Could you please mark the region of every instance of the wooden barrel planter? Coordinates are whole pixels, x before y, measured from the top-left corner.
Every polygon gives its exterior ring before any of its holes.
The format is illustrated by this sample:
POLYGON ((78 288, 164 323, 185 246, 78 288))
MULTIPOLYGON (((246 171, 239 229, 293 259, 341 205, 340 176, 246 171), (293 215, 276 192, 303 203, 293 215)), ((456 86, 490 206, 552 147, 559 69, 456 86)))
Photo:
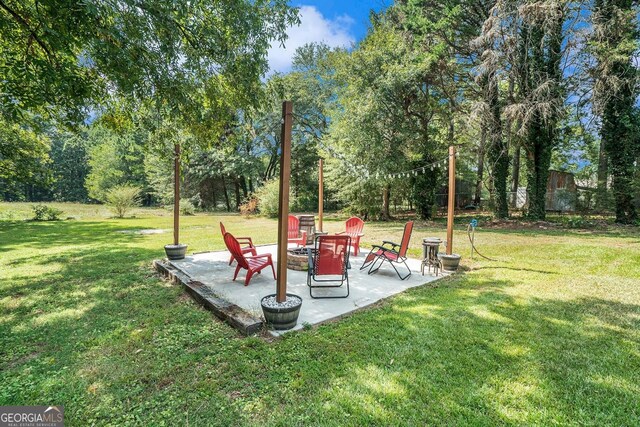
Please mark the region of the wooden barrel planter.
POLYGON ((299 223, 299 230, 303 230, 307 232, 307 239, 306 244, 308 245, 313 244, 313 241, 315 233, 315 215, 298 215, 299 223))
POLYGON ((270 329, 279 330, 287 330, 296 326, 302 303, 302 298, 294 294, 287 293, 285 303, 276 303, 276 294, 267 295, 261 299, 261 304, 266 324, 270 329))

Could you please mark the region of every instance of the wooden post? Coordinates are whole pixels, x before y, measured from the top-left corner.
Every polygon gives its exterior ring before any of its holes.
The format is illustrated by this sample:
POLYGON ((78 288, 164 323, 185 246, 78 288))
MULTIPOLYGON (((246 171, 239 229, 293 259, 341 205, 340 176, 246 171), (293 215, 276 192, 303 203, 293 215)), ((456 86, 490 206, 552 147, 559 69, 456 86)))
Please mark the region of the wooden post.
POLYGON ((323 159, 319 159, 319 204, 318 208, 319 214, 318 231, 323 232, 323 159))
POLYGON ((289 205, 289 193, 291 169, 291 141, 292 119, 292 101, 284 101, 282 105, 281 149, 280 170, 280 177, 278 227, 278 248, 277 277, 276 302, 282 303, 286 301, 287 271, 287 244, 289 205))
POLYGON ((174 245, 179 245, 179 230, 180 200, 180 146, 178 142, 174 146, 174 213, 174 232, 173 230, 174 238, 174 245))
POLYGON ((455 171, 456 151, 454 146, 449 146, 449 173, 448 204, 447 227, 447 239, 446 254, 451 256, 452 252, 453 232, 454 220, 455 198, 455 171))

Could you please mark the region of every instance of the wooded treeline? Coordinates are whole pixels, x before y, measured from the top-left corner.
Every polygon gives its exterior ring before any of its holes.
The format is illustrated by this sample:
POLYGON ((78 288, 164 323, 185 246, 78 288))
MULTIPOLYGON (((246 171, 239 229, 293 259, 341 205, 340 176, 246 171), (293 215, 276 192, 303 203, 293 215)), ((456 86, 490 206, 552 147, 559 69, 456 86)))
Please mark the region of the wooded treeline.
POLYGON ((582 191, 577 208, 614 212, 619 223, 634 223, 640 201, 640 125, 638 63, 638 4, 630 0, 563 1, 483 0, 398 0, 385 11, 373 14, 366 39, 348 49, 331 49, 321 44, 306 45, 297 50, 291 72, 266 77, 265 46, 284 37, 284 27, 296 21, 295 10, 280 2, 264 8, 245 1, 227 2, 228 23, 213 20, 210 10, 172 10, 164 0, 158 0, 138 14, 109 10, 110 19, 128 23, 120 33, 105 25, 106 36, 90 29, 76 34, 64 24, 65 33, 84 49, 59 51, 57 61, 51 60, 64 40, 46 40, 52 34, 15 17, 62 20, 63 16, 50 16, 29 2, 1 8, 3 94, 0 161, 0 194, 6 200, 103 200, 107 189, 126 182, 142 188, 146 204, 171 203, 171 152, 175 142, 185 147, 183 183, 185 196, 202 209, 235 210, 255 196, 266 211, 275 194, 271 183, 277 175, 281 100, 288 99, 294 103, 292 178, 293 211, 314 211, 317 207, 317 162, 326 158, 326 204, 329 209, 345 209, 368 218, 390 218, 392 205, 414 210, 421 219, 433 217, 445 188, 447 146, 454 143, 460 152, 458 177, 463 204, 482 205, 504 219, 515 206, 518 189, 526 186, 528 217, 545 219, 549 169, 575 173, 582 191), (134 32, 143 16, 155 22, 155 29, 178 29, 153 47, 144 44, 158 34, 134 32), (250 60, 239 54, 243 51, 214 26, 226 25, 253 49, 250 60), (115 51, 121 41, 129 41, 144 53, 115 51), (200 13, 213 27, 198 26, 188 15, 200 13), (205 33, 229 48, 223 53, 213 40, 200 44, 205 33), (84 64, 63 62, 82 55, 95 59, 84 64), (92 84, 74 92, 76 79, 92 84), (64 71, 51 82, 56 66, 64 71))

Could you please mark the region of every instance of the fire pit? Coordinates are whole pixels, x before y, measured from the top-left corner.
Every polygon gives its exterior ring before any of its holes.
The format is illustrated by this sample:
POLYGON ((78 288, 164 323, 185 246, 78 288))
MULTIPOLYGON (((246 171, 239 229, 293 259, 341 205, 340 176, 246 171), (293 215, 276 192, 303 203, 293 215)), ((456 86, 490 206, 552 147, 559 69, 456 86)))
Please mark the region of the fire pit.
MULTIPOLYGON (((291 270, 302 271, 308 271, 308 255, 307 248, 297 248, 295 249, 289 249, 287 252, 287 268, 291 270)), ((311 249, 313 253, 316 249, 311 249)))

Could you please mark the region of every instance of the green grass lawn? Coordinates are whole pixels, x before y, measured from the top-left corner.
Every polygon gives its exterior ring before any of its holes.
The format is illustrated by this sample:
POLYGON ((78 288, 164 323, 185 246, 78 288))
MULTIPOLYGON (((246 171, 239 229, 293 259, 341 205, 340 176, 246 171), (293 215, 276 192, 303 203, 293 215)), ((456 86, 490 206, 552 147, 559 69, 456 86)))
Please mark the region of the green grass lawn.
MULTIPOLYGON (((64 404, 67 426, 102 425, 283 425, 548 425, 638 426, 640 421, 640 233, 637 228, 611 228, 596 231, 547 229, 479 229, 475 237, 479 250, 498 261, 471 260, 463 224, 456 228, 455 250, 463 255, 465 273, 407 292, 339 321, 271 341, 258 337, 243 338, 190 300, 179 288, 160 279, 151 269, 151 260, 164 256, 162 246, 171 241, 169 212, 158 210, 137 210, 135 218, 115 220, 100 206, 57 205, 77 219, 46 223, 25 222, 30 206, 0 203, 0 271, 0 405, 64 404), (141 235, 131 231, 150 228, 167 230, 165 234, 141 235)), ((254 236, 259 244, 275 241, 276 223, 268 219, 202 215, 183 218, 182 239, 194 252, 224 248, 217 223, 222 219, 230 232, 254 236)), ((402 223, 370 223, 365 226, 366 242, 401 237, 402 223)), ((441 224, 416 225, 411 253, 419 254, 419 237, 445 235, 441 224)), ((328 231, 338 231, 340 222, 328 220, 328 231)))

